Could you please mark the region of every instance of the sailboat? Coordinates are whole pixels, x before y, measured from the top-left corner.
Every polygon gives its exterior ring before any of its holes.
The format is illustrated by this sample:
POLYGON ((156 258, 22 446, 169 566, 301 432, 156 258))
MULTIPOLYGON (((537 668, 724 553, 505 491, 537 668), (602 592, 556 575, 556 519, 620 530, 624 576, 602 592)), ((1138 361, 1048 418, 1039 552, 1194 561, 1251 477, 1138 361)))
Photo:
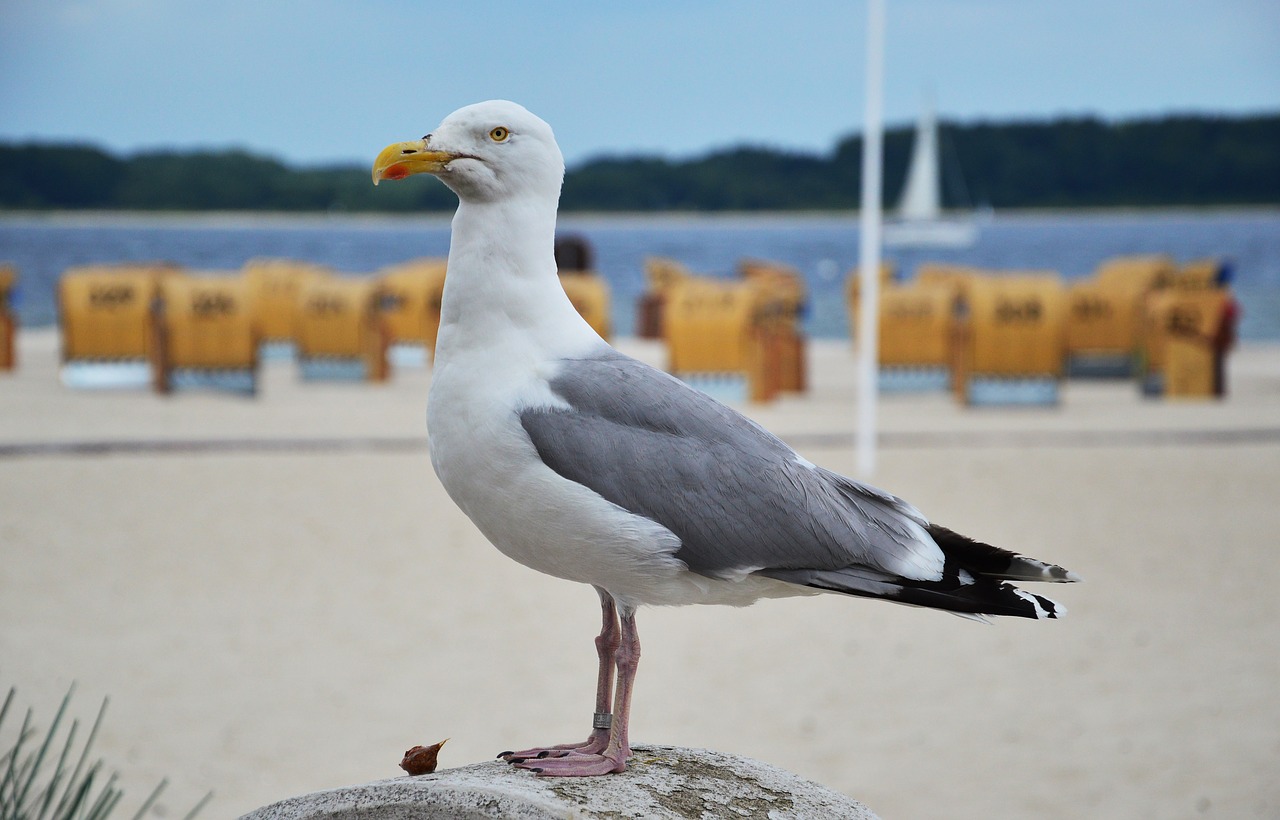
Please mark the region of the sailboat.
POLYGON ((931 105, 925 105, 918 122, 907 177, 895 216, 886 220, 883 229, 884 245, 894 247, 966 247, 973 244, 978 235, 978 225, 971 216, 957 217, 943 217, 941 199, 940 154, 936 119, 931 105))

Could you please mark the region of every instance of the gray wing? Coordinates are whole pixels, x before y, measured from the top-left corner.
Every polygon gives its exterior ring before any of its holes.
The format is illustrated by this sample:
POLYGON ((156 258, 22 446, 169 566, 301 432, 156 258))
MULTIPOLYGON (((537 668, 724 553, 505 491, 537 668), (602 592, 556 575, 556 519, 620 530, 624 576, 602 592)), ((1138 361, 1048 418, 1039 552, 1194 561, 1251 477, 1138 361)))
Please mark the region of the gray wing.
POLYGON ((570 408, 533 407, 521 411, 520 420, 543 461, 558 474, 586 486, 622 508, 661 523, 682 540, 677 556, 696 572, 717 578, 746 570, 832 570, 860 565, 906 579, 940 577, 943 553, 923 530, 929 523, 910 505, 887 493, 802 462, 786 444, 742 415, 662 372, 612 351, 597 358, 566 360, 550 387, 570 408))

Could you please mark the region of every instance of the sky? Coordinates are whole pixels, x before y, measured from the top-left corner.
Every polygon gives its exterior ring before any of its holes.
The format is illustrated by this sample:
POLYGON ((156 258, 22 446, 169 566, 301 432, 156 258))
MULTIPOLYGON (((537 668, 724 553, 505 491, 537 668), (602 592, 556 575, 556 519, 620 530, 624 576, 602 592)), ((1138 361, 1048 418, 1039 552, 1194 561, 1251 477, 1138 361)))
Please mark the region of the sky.
MULTIPOLYGON (((456 107, 491 98, 515 99, 552 124, 570 167, 592 157, 642 154, 681 158, 742 144, 823 154, 863 125, 867 4, 862 0, 650 0, 624 3, 605 0, 451 0, 0 0, 0 141, 82 142, 125 155, 151 149, 244 149, 297 166, 368 163, 389 142, 421 137, 456 107)), ((1049 3, 1028 0, 887 0, 884 111, 890 126, 911 123, 928 96, 943 120, 1042 120, 1061 115, 1095 115, 1111 120, 1175 113, 1239 114, 1280 111, 1280 0, 1083 0, 1049 3)))

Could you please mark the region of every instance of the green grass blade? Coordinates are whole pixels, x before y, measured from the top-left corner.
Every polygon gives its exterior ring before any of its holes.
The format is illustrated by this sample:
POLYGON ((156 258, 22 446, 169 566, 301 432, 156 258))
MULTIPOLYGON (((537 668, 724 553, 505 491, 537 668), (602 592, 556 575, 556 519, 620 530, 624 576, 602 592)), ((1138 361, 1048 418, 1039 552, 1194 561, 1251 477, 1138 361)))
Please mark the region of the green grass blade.
POLYGON ((6 820, 17 817, 17 801, 23 776, 26 769, 25 763, 20 765, 19 761, 30 759, 21 757, 22 749, 26 742, 35 732, 31 724, 33 713, 29 709, 24 718, 17 740, 7 756, 8 760, 3 777, 0 781, 0 811, 4 811, 0 816, 6 820))
POLYGON ((74 683, 64 697, 56 713, 44 740, 31 761, 29 769, 20 790, 17 795, 16 806, 19 814, 25 816, 27 799, 43 761, 53 741, 60 723, 65 713, 74 689, 74 683))
POLYGON ((214 792, 210 791, 205 794, 204 796, 182 820, 193 820, 206 805, 210 802, 214 795, 214 792))
POLYGON ((3 706, 0 706, 0 727, 1 729, 11 704, 15 697, 16 693, 16 688, 12 686, 9 690, 4 702, 3 706))
POLYGON ((159 783, 147 798, 135 814, 133 820, 141 820, 168 784, 167 777, 159 783))
MULTIPOLYGON (((72 774, 67 782, 67 789, 64 793, 63 798, 59 800, 54 816, 59 818, 71 815, 64 813, 64 804, 80 776, 106 711, 108 700, 104 697, 97 716, 83 747, 80 757, 72 774)), ((99 765, 95 763, 93 769, 99 765)))
POLYGON ((115 787, 117 780, 117 775, 112 773, 96 799, 85 814, 85 820, 101 820, 109 815, 122 796, 122 791, 115 787))
MULTIPOLYGON (((72 719, 64 739, 57 740, 75 688, 72 683, 42 740, 38 739, 41 733, 33 724, 33 711, 28 708, 16 737, 0 755, 0 820, 105 820, 119 807, 123 794, 116 772, 106 775, 102 759, 90 760, 91 749, 104 719, 109 699, 104 698, 92 726, 76 756, 76 747, 81 727, 80 721, 72 719), (73 757, 76 764, 69 771, 68 764, 73 757)), ((165 778, 153 789, 133 816, 133 820, 143 820, 155 807, 168 782, 165 778)), ((16 696, 16 689, 11 687, 0 708, 0 729, 8 717, 16 696)), ((213 793, 209 792, 186 816, 185 820, 192 820, 210 800, 213 793)))
POLYGON ((55 816, 61 820, 69 820, 77 815, 81 806, 85 803, 87 796, 93 785, 93 773, 74 785, 75 787, 58 807, 55 816))
POLYGON ((73 720, 57 762, 47 784, 41 790, 37 797, 40 804, 39 811, 32 816, 33 820, 44 820, 52 805, 60 784, 66 773, 66 765, 67 759, 73 747, 79 726, 79 720, 73 720))

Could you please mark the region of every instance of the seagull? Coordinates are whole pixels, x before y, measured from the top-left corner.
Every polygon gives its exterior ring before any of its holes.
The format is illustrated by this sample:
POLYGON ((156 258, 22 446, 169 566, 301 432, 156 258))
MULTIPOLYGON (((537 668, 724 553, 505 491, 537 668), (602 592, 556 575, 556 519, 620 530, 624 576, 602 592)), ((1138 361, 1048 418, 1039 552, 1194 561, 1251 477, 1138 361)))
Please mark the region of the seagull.
POLYGON ((373 182, 431 173, 458 195, 426 418, 432 466, 451 498, 499 551, 534 570, 595 587, 601 603, 602 627, 595 643, 600 666, 591 733, 585 741, 504 752, 498 757, 544 776, 588 776, 622 772, 630 755, 628 718, 640 649, 635 613, 640 605, 749 604, 763 598, 834 593, 939 609, 983 621, 989 615, 1055 619, 1066 612, 1057 602, 1013 587, 1008 581, 1077 581, 1070 571, 977 541, 931 522, 913 506, 892 494, 816 466, 750 419, 672 376, 614 350, 579 316, 559 283, 553 249, 564 162, 550 125, 513 101, 490 101, 459 108, 422 139, 388 145, 374 161, 373 182))

